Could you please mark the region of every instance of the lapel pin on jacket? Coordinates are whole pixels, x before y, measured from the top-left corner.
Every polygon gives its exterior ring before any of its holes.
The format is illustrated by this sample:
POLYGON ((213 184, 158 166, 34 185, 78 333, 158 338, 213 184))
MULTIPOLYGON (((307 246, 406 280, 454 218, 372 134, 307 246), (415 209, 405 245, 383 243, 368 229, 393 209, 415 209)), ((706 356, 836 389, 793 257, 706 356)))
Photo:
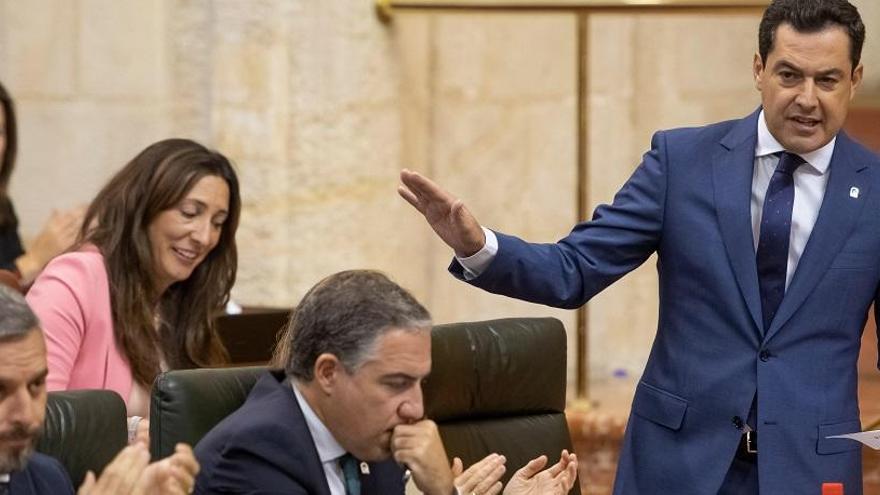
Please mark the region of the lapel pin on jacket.
POLYGON ((370 473, 369 463, 361 461, 360 465, 360 469, 361 473, 365 475, 369 475, 370 473))
POLYGON ((851 198, 858 198, 859 196, 860 191, 858 187, 854 186, 850 188, 849 194, 851 198))

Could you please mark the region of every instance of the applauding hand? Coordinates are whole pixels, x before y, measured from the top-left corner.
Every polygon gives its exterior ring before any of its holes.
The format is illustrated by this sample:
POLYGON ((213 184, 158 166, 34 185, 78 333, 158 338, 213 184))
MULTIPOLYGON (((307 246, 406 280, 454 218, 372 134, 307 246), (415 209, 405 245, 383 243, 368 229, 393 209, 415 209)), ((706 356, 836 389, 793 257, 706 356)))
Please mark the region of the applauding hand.
POLYGON ((575 454, 570 454, 564 449, 560 457, 560 461, 543 471, 548 461, 547 457, 543 455, 532 460, 522 468, 515 473, 503 491, 504 495, 564 495, 569 492, 577 478, 577 459, 575 454))

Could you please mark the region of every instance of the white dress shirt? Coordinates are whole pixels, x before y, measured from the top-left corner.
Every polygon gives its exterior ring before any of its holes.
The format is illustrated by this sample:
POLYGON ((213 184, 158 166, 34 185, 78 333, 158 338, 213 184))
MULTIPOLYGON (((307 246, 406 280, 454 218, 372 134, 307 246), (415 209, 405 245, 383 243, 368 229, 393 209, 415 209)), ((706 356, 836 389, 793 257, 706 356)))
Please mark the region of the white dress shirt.
POLYGON ((345 449, 338 443, 329 430, 315 413, 298 389, 294 381, 291 381, 291 385, 300 406, 323 467, 330 490, 331 495, 346 495, 343 472, 339 462, 340 457, 346 454, 345 449))
MULTIPOLYGON (((812 152, 800 155, 807 163, 797 168, 793 175, 795 191, 792 218, 786 279, 786 287, 788 287, 815 223, 823 200, 828 178, 828 171, 836 140, 836 136, 826 145, 812 152)), ((750 206, 754 245, 756 252, 759 238, 764 198, 770 181, 780 157, 774 154, 785 150, 782 146, 769 132, 762 109, 758 119, 757 140, 754 163, 750 206)), ((465 280, 470 280, 480 275, 489 265, 498 251, 497 236, 490 230, 483 227, 486 238, 486 244, 480 251, 469 257, 455 257, 463 267, 465 280)))
MULTIPOLYGON (((824 196, 827 184, 829 166, 836 140, 836 136, 826 145, 812 152, 800 155, 806 162, 795 170, 793 177, 795 187, 786 277, 786 288, 788 287, 815 224, 824 196)), ((764 200, 768 186, 779 160, 774 154, 785 150, 769 131, 762 111, 758 119, 758 135, 753 172, 751 200, 751 215, 754 247, 757 252, 764 200)))

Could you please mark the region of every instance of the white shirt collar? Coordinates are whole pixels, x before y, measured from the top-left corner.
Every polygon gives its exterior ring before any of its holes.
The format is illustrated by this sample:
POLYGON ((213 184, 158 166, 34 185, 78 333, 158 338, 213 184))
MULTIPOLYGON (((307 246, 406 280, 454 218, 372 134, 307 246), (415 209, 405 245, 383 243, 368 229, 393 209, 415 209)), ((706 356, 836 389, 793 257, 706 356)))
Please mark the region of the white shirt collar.
POLYGON ((10 474, 8 473, 2 473, 4 474, 0 474, 0 483, 9 483, 10 481, 10 474))
POLYGON ((344 455, 346 451, 337 441, 329 430, 323 423, 308 403, 299 390, 295 380, 291 380, 291 386, 296 396, 304 416, 306 423, 314 442, 322 464, 328 462, 333 461, 344 455))
MULTIPOLYGON (((770 132, 765 119, 764 109, 762 109, 759 116, 758 121, 757 143, 755 153, 755 157, 761 157, 784 151, 786 151, 770 132)), ((824 146, 814 151, 799 155, 814 169, 820 174, 825 174, 829 167, 836 140, 836 135, 831 141, 824 146)))

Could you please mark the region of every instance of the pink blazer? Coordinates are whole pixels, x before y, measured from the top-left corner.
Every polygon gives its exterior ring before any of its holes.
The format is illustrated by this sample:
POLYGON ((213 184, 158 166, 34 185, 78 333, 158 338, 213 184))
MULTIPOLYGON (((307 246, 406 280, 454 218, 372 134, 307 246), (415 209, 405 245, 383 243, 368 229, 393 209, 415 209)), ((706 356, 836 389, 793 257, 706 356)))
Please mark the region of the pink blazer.
POLYGON ((103 256, 94 246, 86 246, 81 251, 64 254, 51 261, 35 281, 25 297, 40 320, 46 341, 49 374, 47 380, 48 391, 91 388, 115 390, 128 405, 133 383, 132 373, 127 360, 117 347, 113 332, 108 279, 103 256))

